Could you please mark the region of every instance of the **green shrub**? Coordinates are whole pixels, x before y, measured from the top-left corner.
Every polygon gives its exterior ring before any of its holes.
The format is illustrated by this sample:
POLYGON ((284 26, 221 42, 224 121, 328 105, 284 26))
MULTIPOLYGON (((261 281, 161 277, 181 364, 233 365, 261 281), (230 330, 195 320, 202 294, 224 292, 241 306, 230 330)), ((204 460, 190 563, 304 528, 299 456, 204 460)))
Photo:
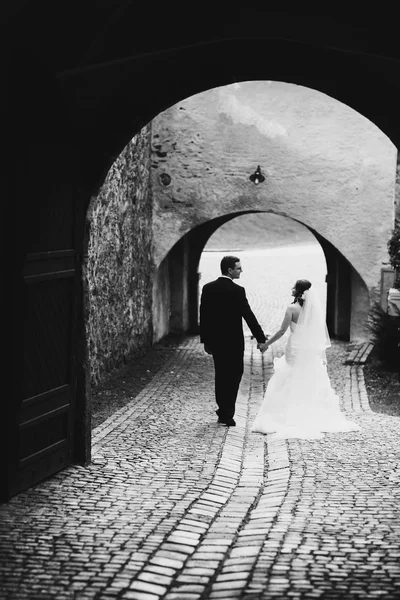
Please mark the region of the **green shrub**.
POLYGON ((372 335, 375 346, 377 356, 390 369, 398 370, 400 363, 400 317, 388 315, 382 308, 379 303, 375 303, 369 313, 369 320, 368 327, 372 335))

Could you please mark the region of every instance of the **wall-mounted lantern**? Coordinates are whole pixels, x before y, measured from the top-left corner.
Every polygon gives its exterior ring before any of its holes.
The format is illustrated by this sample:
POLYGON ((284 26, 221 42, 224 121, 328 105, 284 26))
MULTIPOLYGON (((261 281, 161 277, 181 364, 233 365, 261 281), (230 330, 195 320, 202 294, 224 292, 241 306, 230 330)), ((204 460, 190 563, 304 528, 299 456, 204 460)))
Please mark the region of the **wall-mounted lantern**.
POLYGON ((255 172, 248 178, 256 185, 257 185, 265 180, 265 178, 262 174, 260 168, 260 166, 258 166, 255 172))

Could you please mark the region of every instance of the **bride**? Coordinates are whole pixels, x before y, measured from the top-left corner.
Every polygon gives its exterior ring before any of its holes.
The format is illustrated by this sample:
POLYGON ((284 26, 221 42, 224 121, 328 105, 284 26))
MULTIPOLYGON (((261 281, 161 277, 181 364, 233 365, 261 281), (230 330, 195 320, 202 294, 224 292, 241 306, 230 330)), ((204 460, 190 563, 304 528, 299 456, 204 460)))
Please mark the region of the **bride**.
POLYGON ((317 295, 308 280, 302 279, 297 281, 292 290, 293 302, 286 310, 280 329, 264 343, 259 345, 262 352, 283 335, 290 326, 290 333, 283 356, 274 360, 274 373, 269 382, 261 407, 251 428, 251 432, 268 433, 277 433, 274 437, 285 438, 323 438, 323 432, 359 431, 360 427, 346 419, 339 406, 339 398, 332 389, 327 371, 325 349, 331 346, 322 309, 317 295))

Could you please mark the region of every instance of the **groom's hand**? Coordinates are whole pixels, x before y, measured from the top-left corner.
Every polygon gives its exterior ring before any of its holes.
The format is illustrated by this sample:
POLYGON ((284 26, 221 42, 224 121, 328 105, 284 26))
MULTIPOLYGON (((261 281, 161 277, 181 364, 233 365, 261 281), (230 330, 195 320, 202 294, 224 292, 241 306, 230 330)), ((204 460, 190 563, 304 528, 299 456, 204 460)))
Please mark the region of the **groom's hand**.
POLYGON ((268 346, 265 342, 263 343, 259 343, 257 344, 257 348, 262 352, 260 353, 264 353, 267 350, 268 346))

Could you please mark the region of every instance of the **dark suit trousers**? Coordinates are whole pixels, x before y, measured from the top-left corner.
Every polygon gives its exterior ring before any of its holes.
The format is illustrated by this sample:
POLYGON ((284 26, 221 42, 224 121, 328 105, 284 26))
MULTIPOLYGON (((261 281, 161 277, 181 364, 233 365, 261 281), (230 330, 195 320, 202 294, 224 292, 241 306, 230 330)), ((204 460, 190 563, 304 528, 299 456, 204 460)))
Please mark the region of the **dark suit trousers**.
POLYGON ((235 411, 235 405, 239 387, 243 373, 244 368, 243 359, 243 351, 239 351, 234 349, 223 348, 221 349, 213 349, 212 355, 213 355, 215 370, 215 398, 219 409, 218 414, 221 419, 233 418, 235 411))

